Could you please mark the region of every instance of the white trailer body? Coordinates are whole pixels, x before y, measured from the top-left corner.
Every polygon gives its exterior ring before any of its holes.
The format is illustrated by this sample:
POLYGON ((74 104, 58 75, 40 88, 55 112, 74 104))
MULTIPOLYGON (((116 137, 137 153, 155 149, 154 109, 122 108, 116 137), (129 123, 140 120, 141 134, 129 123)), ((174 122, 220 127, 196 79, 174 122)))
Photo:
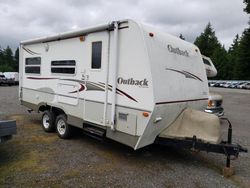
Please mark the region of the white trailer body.
POLYGON ((209 57, 202 55, 203 63, 204 63, 207 77, 215 77, 217 74, 217 70, 214 65, 212 61, 209 57))
POLYGON ((21 103, 29 108, 38 112, 47 109, 55 109, 63 111, 67 117, 67 122, 72 125, 81 128, 87 123, 104 130, 107 137, 137 149, 153 143, 158 135, 170 125, 181 113, 184 109, 189 108, 203 111, 207 105, 208 95, 208 84, 203 62, 199 49, 194 45, 171 35, 158 31, 154 28, 146 26, 130 20, 125 20, 67 33, 21 42, 20 47, 20 87, 19 91, 21 103))

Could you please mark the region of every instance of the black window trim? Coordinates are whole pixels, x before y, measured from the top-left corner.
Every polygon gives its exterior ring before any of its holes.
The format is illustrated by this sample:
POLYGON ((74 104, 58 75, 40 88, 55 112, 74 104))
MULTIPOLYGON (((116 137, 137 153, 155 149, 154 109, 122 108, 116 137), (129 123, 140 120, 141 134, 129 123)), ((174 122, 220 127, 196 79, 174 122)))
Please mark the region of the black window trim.
POLYGON ((25 60, 24 73, 26 74, 37 75, 41 75, 41 72, 42 58, 39 56, 35 57, 26 57, 25 60), (33 73, 35 72, 31 73, 32 72, 26 72, 26 67, 39 67, 40 70, 39 73, 33 73), (32 59, 33 58, 39 58, 40 59, 40 63, 38 64, 26 64, 27 60, 28 59, 32 59))
POLYGON ((203 63, 209 66, 212 66, 210 62, 208 62, 210 61, 205 58, 201 58, 203 59, 203 63))
POLYGON ((76 64, 77 64, 76 60, 74 60, 70 59, 72 60, 51 60, 50 65, 50 71, 52 75, 60 75, 71 76, 75 76, 77 73, 77 68, 76 64), (74 73, 60 73, 52 72, 53 67, 54 68, 67 68, 65 69, 70 68, 74 68, 74 73), (74 65, 69 65, 65 64, 67 65, 61 65, 63 64, 59 65, 52 65, 54 61, 55 62, 62 62, 65 61, 74 61, 74 65))
POLYGON ((101 71, 102 69, 102 63, 103 59, 102 61, 103 49, 103 41, 102 40, 98 40, 96 41, 92 41, 91 44, 91 59, 90 70, 93 71, 101 71), (101 43, 101 57, 100 68, 92 68, 93 60, 92 62, 93 58, 92 60, 93 56, 93 44, 96 43, 101 43))

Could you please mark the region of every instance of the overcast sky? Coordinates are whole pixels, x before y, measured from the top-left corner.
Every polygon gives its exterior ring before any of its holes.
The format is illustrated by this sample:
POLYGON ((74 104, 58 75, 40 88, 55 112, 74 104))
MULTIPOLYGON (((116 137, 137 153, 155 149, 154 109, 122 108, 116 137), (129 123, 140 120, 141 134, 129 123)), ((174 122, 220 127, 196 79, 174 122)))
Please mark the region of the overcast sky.
POLYGON ((193 42, 198 35, 202 32, 209 21, 210 21, 220 42, 228 48, 232 42, 236 34, 241 34, 243 30, 247 27, 248 18, 247 14, 243 11, 244 5, 242 0, 0 0, 0 46, 4 48, 8 45, 13 48, 17 47, 20 41, 63 32, 97 24, 105 23, 114 20, 129 18, 136 20, 155 27, 177 36, 182 33, 187 41, 193 42))

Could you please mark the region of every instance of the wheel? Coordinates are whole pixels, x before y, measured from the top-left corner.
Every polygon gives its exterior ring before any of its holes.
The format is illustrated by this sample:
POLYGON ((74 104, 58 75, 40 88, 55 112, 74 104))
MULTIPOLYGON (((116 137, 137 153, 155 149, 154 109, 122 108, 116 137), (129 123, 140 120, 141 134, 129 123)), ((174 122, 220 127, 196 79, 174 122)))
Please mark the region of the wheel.
POLYGON ((44 112, 42 118, 42 126, 45 132, 53 132, 55 129, 55 114, 52 112, 47 110, 45 111, 44 112))
POLYGON ((72 128, 69 124, 68 126, 66 115, 64 114, 60 114, 62 115, 58 115, 56 119, 56 130, 59 137, 65 139, 70 138, 72 134, 72 128))

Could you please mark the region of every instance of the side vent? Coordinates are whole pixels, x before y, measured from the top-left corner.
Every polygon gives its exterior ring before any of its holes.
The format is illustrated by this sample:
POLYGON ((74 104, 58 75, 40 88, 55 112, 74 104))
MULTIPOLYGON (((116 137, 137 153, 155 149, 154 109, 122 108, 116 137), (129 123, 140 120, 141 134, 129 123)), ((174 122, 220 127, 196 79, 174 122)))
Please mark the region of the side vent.
POLYGON ((137 127, 137 116, 134 114, 123 112, 118 112, 117 116, 118 116, 117 120, 117 124, 116 127, 117 131, 118 131, 131 135, 136 135, 137 127))
POLYGON ((118 116, 119 120, 126 121, 127 121, 128 113, 123 113, 119 112, 118 116))

